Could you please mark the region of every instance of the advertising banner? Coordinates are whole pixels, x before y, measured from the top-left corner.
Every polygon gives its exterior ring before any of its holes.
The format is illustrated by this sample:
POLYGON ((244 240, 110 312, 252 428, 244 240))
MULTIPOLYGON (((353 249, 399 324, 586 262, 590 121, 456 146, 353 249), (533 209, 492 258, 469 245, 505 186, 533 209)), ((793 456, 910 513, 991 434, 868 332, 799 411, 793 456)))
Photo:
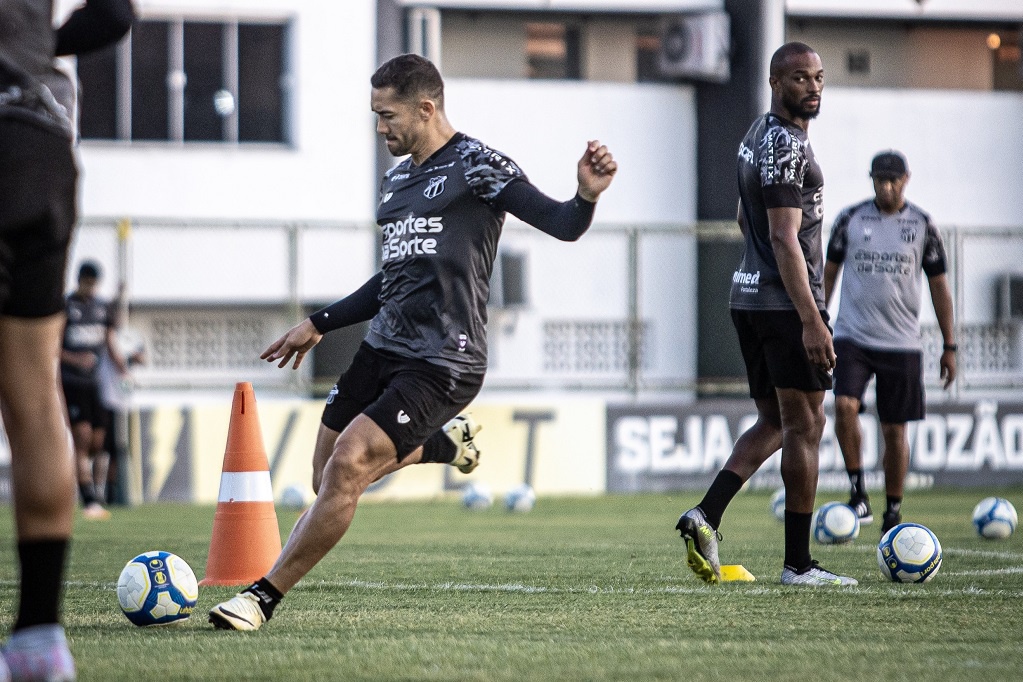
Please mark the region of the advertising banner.
MULTIPOLYGON (((377 482, 365 493, 368 500, 427 498, 458 490, 469 481, 485 482, 497 495, 525 481, 531 484, 538 494, 594 494, 604 492, 605 404, 602 400, 580 399, 532 403, 479 401, 469 408, 483 429, 475 441, 483 453, 481 465, 468 477, 449 466, 428 465, 407 467, 377 482)), ((225 403, 145 408, 137 413, 138 445, 135 465, 140 471, 141 500, 215 503, 218 493, 231 406, 226 399, 225 403)), ((322 400, 258 401, 258 413, 276 498, 289 486, 304 486, 311 496, 312 456, 323 407, 322 400)))
MULTIPOLYGON (((607 484, 609 492, 701 490, 707 487, 728 458, 736 439, 756 422, 756 412, 751 400, 735 400, 653 405, 609 405, 607 417, 607 484)), ((911 455, 906 487, 1007 485, 1023 483, 1023 404, 980 401, 973 403, 932 406, 925 420, 907 425, 911 455)), ((820 448, 820 490, 843 490, 849 485, 835 433, 833 413, 826 407, 827 421, 820 448)), ((859 415, 863 433, 863 464, 869 489, 883 486, 883 441, 876 415, 870 412, 859 415)), ((751 488, 780 488, 780 453, 775 453, 749 482, 751 488)))

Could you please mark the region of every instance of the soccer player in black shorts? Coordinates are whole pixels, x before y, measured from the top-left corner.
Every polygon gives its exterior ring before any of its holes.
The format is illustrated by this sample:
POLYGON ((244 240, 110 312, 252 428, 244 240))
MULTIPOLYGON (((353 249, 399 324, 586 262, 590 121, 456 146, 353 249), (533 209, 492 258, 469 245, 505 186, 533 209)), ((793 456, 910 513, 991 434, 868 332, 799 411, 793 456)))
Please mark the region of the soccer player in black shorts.
POLYGON ((110 410, 103 404, 99 371, 102 356, 105 352, 120 375, 127 375, 127 366, 117 346, 115 334, 115 312, 110 303, 96 296, 101 275, 99 265, 87 260, 79 268, 77 289, 66 297, 66 318, 61 351, 61 377, 74 444, 78 481, 84 519, 107 520, 111 514, 100 502, 107 477, 110 455, 106 448, 106 434, 110 426, 110 410))
POLYGON ((63 26, 53 32, 53 0, 3 0, 0 4, 0 408, 10 445, 15 530, 19 565, 19 603, 12 633, 0 654, 0 679, 65 681, 76 679, 75 666, 58 616, 75 502, 75 478, 57 369, 63 325, 63 288, 67 251, 75 221, 77 171, 71 145, 73 136, 71 111, 74 89, 69 79, 54 68, 54 54, 81 53, 116 41, 129 30, 133 12, 128 0, 94 0, 74 12, 63 26))
POLYGON ((925 408, 919 318, 922 274, 926 274, 933 307, 943 339, 943 351, 939 361, 939 375, 947 389, 956 377, 956 350, 952 298, 946 274, 946 256, 941 236, 926 212, 904 198, 910 173, 904 155, 891 149, 877 154, 870 165, 875 197, 845 209, 836 218, 828 246, 824 274, 826 303, 830 302, 839 273, 843 271, 841 303, 835 326, 836 369, 835 376, 836 434, 851 482, 850 504, 863 524, 872 523, 873 517, 864 483, 861 449, 862 436, 858 415, 862 411, 864 394, 871 377, 876 377, 876 405, 884 443, 883 466, 885 477, 886 505, 881 524, 882 535, 900 522, 905 481, 910 459, 906 423, 924 418, 925 408))
POLYGON ((297 368, 306 354, 328 331, 372 319, 367 338, 328 397, 313 457, 313 486, 319 497, 297 523, 277 562, 267 575, 235 597, 211 609, 210 620, 219 629, 255 630, 268 620, 279 601, 346 533, 361 495, 373 481, 412 463, 448 463, 467 473, 477 465, 479 454, 471 440, 480 427, 467 415, 459 415, 480 390, 487 365, 486 310, 492 265, 506 211, 560 240, 575 241, 589 228, 597 198, 610 184, 618 166, 605 146, 591 140, 577 166, 578 192, 574 198, 561 204, 536 190, 512 159, 453 129, 444 112, 443 80, 434 65, 418 55, 402 55, 383 64, 372 77, 371 107, 377 117, 377 130, 394 156, 411 155, 384 176, 378 198, 377 221, 382 231, 382 270, 353 294, 313 314, 272 344, 260 357, 297 368))
POLYGON ((781 473, 786 487, 785 552, 781 583, 795 585, 854 585, 858 581, 828 572, 811 558, 809 547, 810 528, 818 474, 819 445, 825 421, 822 405, 826 389, 830 389, 835 356, 823 295, 823 259, 821 238, 823 176, 807 140, 808 123, 819 114, 825 73, 818 53, 803 43, 787 43, 775 52, 770 63, 771 110, 755 121, 738 149, 739 204, 738 222, 746 243, 743 258, 733 277, 730 306, 758 415, 757 423, 738 438, 731 455, 698 505, 681 516, 676 527, 686 541, 688 564, 702 580, 713 584, 721 580, 718 552, 718 530, 724 510, 741 487, 776 450, 782 449, 781 473))

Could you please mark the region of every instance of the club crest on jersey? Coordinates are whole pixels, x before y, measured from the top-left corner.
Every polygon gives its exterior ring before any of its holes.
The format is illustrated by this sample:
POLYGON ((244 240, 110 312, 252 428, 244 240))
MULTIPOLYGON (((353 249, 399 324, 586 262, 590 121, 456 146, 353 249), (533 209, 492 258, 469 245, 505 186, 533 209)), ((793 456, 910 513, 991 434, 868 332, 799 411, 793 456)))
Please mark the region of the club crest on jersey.
POLYGON ((447 177, 446 175, 442 176, 437 176, 430 178, 428 185, 423 192, 424 196, 428 199, 432 199, 440 195, 444 190, 445 184, 447 177))
POLYGON ((917 236, 917 230, 911 227, 901 227, 901 236, 902 240, 908 243, 911 243, 915 241, 917 236))

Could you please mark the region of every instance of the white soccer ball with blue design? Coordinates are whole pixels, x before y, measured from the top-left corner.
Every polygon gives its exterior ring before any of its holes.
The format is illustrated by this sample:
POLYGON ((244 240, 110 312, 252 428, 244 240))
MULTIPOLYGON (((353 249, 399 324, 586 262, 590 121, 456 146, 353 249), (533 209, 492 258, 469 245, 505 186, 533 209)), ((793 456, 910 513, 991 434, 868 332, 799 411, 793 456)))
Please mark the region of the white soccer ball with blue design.
POLYGON ((462 496, 462 502, 465 507, 471 510, 484 510, 490 508, 493 503, 493 495, 489 486, 484 483, 478 482, 470 482, 464 486, 462 496))
POLYGON ((940 543, 934 533, 924 526, 916 523, 902 523, 892 528, 882 537, 877 549, 877 560, 883 575, 893 581, 907 583, 922 583, 931 580, 939 571, 942 560, 942 551, 940 543))
POLYGON ((839 502, 828 502, 820 507, 814 515, 812 523, 812 535, 819 544, 841 544, 851 542, 857 538, 860 530, 859 520, 854 510, 846 504, 839 502))
POLYGON ((137 556, 127 563, 120 574, 117 585, 117 595, 122 611, 131 622, 139 626, 162 625, 182 621, 188 618, 194 609, 198 596, 198 583, 190 566, 177 555, 164 551, 149 551, 137 556))
POLYGON ((534 508, 536 501, 536 496, 534 490, 529 484, 524 483, 515 487, 506 493, 504 500, 505 506, 508 511, 515 512, 526 512, 530 511, 534 508))
POLYGON ((988 539, 1004 539, 1010 537, 1014 532, 1018 523, 1018 518, 1016 510, 1009 500, 999 497, 987 497, 977 504, 973 511, 973 523, 979 535, 988 539))
POLYGON ((786 495, 785 488, 781 487, 775 491, 770 500, 770 507, 775 518, 783 522, 785 519, 785 509, 786 495))

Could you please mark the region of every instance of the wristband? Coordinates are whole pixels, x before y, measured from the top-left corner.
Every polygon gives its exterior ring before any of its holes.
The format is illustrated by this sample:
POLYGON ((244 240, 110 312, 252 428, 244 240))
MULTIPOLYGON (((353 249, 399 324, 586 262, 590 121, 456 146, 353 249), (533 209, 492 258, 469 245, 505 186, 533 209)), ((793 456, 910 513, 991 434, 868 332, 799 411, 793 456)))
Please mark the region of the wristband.
POLYGON ((956 352, 958 351, 958 344, 952 343, 954 344, 944 344, 943 347, 943 351, 947 351, 956 352))

